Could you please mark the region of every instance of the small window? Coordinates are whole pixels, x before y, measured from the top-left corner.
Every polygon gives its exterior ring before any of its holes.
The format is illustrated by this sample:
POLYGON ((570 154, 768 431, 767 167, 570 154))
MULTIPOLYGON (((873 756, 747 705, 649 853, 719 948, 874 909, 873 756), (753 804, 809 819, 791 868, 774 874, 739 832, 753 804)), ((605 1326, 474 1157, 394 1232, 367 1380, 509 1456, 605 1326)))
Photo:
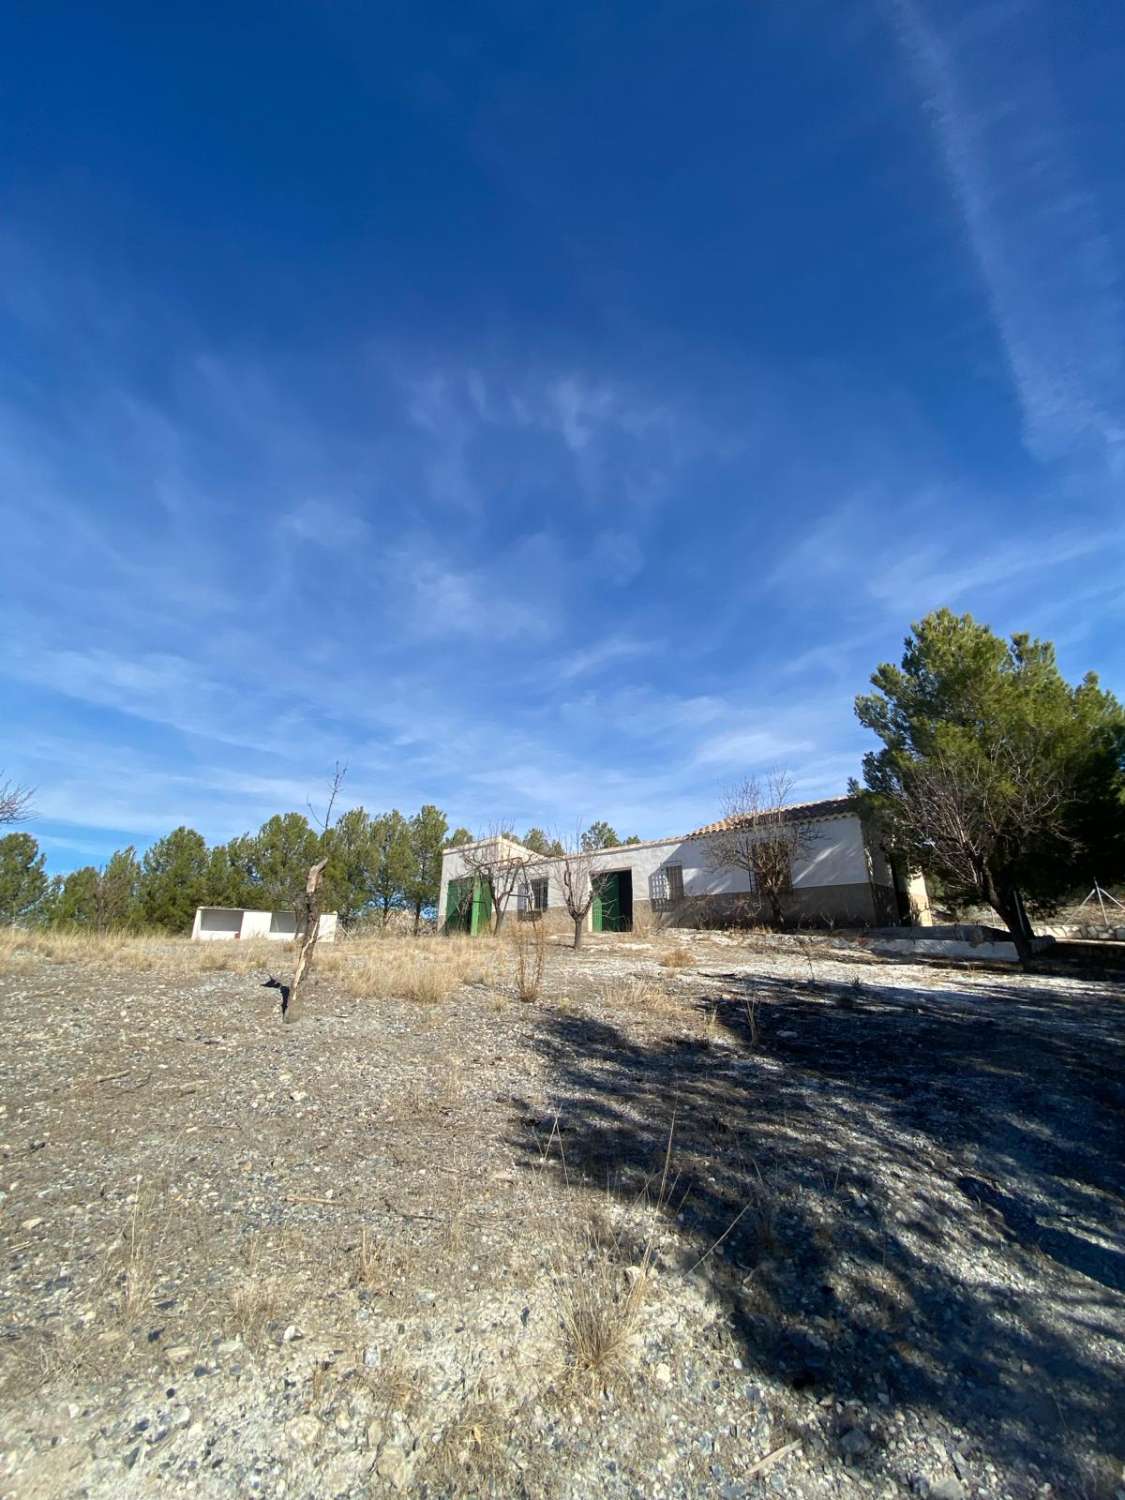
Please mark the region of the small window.
POLYGON ((650 900, 654 910, 667 911, 684 900, 683 867, 678 864, 669 864, 659 868, 652 873, 649 878, 650 900))
POLYGON ((521 919, 533 919, 548 908, 548 899, 549 881, 545 877, 526 881, 518 892, 518 914, 521 919))

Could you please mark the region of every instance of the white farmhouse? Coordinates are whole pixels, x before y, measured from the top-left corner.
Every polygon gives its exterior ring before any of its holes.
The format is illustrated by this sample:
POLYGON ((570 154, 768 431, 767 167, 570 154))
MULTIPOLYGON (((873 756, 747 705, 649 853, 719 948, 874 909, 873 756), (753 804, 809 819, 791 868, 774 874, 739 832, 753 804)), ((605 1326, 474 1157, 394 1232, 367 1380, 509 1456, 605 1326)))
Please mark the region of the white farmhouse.
MULTIPOLYGON (((769 914, 746 869, 720 868, 714 838, 735 825, 729 818, 681 836, 599 850, 589 864, 598 877, 598 892, 585 921, 591 931, 623 931, 652 924, 674 926, 745 924, 766 920, 769 914)), ((803 834, 782 902, 785 920, 811 925, 873 926, 925 919, 926 893, 920 877, 907 881, 898 876, 854 799, 841 798, 791 805, 783 816, 801 822, 803 834)), ((438 920, 445 931, 486 931, 492 913, 489 887, 474 871, 483 858, 520 871, 503 903, 505 912, 543 920, 553 928, 571 926, 564 899, 562 872, 566 857, 539 857, 509 838, 494 838, 444 851, 438 920)))

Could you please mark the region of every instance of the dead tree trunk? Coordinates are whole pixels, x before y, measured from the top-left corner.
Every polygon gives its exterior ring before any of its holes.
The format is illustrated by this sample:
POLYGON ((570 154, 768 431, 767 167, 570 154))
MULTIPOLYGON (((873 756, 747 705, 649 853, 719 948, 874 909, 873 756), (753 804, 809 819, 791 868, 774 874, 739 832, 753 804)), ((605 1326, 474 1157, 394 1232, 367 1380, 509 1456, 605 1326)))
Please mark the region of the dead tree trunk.
POLYGON ((283 1006, 283 1020, 290 1024, 298 1019, 298 1002, 300 986, 311 966, 319 932, 320 900, 320 885, 327 857, 311 866, 303 895, 298 902, 295 939, 297 956, 287 1001, 283 1006))

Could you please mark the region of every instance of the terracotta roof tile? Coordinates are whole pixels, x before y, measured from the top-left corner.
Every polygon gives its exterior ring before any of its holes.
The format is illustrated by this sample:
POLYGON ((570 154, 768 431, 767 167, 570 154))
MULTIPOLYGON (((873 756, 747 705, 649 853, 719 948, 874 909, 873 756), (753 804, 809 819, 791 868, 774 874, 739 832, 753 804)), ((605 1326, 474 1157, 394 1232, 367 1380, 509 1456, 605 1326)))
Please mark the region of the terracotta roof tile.
MULTIPOLYGON (((829 817, 856 811, 856 799, 852 797, 843 797, 789 804, 783 809, 783 819, 787 821, 805 818, 810 819, 829 817)), ((748 816, 721 819, 696 829, 685 837, 692 838, 723 832, 752 820, 748 816)))

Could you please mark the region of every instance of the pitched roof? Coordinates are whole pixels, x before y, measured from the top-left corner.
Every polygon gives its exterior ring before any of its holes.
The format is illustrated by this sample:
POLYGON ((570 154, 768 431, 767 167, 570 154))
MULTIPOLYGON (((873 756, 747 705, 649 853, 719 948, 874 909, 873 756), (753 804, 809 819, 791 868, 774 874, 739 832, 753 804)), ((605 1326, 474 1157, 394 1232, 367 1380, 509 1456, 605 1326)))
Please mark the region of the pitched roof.
MULTIPOLYGON (((857 808, 856 798, 846 796, 787 805, 782 811, 782 820, 788 821, 825 818, 855 812, 857 808)), ((727 831, 754 822, 752 815, 737 815, 718 820, 695 830, 686 837, 693 838, 727 831)))

